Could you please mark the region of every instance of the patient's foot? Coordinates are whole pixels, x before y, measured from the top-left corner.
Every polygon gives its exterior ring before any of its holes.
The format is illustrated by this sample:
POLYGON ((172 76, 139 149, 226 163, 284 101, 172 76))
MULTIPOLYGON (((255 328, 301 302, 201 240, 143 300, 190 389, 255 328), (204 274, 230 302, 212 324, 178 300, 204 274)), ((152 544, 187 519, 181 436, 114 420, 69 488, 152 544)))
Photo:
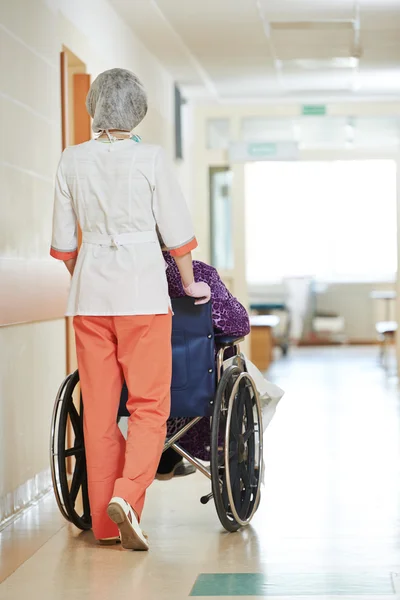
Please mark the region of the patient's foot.
POLYGON ((156 479, 164 481, 172 479, 174 477, 180 476, 180 477, 192 474, 196 471, 195 467, 189 464, 186 464, 181 456, 173 449, 169 448, 163 453, 157 470, 156 479))

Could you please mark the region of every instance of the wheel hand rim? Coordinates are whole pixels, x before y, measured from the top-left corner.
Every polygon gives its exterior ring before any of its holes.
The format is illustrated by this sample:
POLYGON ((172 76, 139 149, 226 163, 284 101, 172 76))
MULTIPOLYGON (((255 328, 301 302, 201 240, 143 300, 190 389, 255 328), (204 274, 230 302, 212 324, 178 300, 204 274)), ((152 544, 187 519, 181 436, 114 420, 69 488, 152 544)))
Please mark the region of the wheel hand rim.
MULTIPOLYGON (((254 400, 257 411, 257 415, 260 426, 260 435, 258 452, 259 460, 259 469, 261 474, 263 460, 262 445, 261 408, 258 394, 253 380, 247 372, 244 372, 239 375, 234 384, 232 390, 229 400, 226 422, 226 439, 229 439, 230 427, 231 426, 232 414, 234 410, 235 396, 243 380, 247 380, 251 385, 254 395, 254 400)), ((225 443, 225 469, 226 489, 233 517, 240 525, 245 526, 250 522, 256 511, 258 506, 258 501, 260 494, 260 486, 258 483, 256 496, 254 500, 252 511, 248 517, 244 519, 239 514, 236 507, 231 487, 232 483, 231 481, 229 457, 229 446, 225 443)))

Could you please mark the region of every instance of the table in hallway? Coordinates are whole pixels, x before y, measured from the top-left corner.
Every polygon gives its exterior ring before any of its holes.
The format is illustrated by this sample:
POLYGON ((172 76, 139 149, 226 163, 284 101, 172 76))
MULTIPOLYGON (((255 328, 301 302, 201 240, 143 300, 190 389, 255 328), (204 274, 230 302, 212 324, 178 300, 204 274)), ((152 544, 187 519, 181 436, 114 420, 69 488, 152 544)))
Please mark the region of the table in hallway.
POLYGON ((275 315, 250 315, 251 335, 251 361, 262 371, 267 371, 273 359, 273 348, 274 344, 273 335, 273 329, 280 323, 280 318, 275 315))

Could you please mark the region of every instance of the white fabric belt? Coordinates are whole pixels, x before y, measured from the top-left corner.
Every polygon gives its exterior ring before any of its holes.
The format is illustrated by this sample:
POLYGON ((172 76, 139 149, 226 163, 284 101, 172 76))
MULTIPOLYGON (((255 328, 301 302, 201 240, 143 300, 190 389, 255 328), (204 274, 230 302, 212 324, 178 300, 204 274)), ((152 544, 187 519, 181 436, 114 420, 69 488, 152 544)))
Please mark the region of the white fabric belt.
POLYGON ((85 244, 90 244, 113 247, 117 249, 121 246, 133 244, 152 242, 158 242, 158 238, 155 231, 147 231, 143 232, 129 232, 111 235, 92 232, 83 232, 82 241, 85 244))

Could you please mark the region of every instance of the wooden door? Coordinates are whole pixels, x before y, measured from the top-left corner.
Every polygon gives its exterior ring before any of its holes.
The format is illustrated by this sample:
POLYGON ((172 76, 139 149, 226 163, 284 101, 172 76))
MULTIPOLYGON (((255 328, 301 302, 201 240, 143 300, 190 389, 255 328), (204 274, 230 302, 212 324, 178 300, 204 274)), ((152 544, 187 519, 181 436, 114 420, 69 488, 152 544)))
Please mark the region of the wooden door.
MULTIPOLYGON (((60 57, 61 96, 62 151, 69 145, 82 143, 91 139, 91 120, 86 110, 85 101, 90 85, 90 75, 80 72, 74 73, 75 65, 69 63, 69 55, 68 51, 62 51, 60 57), (72 98, 72 111, 69 105, 69 98, 72 98), (69 89, 72 84, 73 90, 69 89), (69 123, 72 117, 73 122, 69 123)), ((72 319, 67 317, 66 321, 66 373, 72 373, 77 367, 76 350, 72 319)), ((68 447, 73 446, 73 434, 71 424, 67 430, 67 438, 66 442, 68 447)), ((80 395, 79 385, 73 400, 79 411, 80 395)), ((67 470, 70 475, 73 471, 73 458, 67 458, 67 470)), ((79 228, 78 233, 78 247, 81 243, 81 232, 79 228)), ((82 71, 82 64, 77 68, 82 71)))
MULTIPOLYGON (((91 139, 91 121, 86 109, 85 102, 90 85, 90 75, 88 74, 79 72, 74 74, 72 78, 69 77, 69 69, 74 69, 74 66, 69 65, 69 57, 68 52, 64 51, 60 55, 61 95, 62 146, 62 151, 69 145, 82 143, 91 139), (73 112, 69 111, 69 99, 72 95, 73 112), (70 94, 69 86, 72 82, 73 87, 72 94, 70 94), (73 119, 72 127, 69 121, 71 114, 73 119), (73 138, 71 141, 71 130, 73 133, 73 138)), ((69 374, 77 368, 75 344, 72 319, 66 318, 66 370, 69 374)), ((81 239, 81 233, 79 229, 78 234, 78 244, 80 247, 81 239)))

